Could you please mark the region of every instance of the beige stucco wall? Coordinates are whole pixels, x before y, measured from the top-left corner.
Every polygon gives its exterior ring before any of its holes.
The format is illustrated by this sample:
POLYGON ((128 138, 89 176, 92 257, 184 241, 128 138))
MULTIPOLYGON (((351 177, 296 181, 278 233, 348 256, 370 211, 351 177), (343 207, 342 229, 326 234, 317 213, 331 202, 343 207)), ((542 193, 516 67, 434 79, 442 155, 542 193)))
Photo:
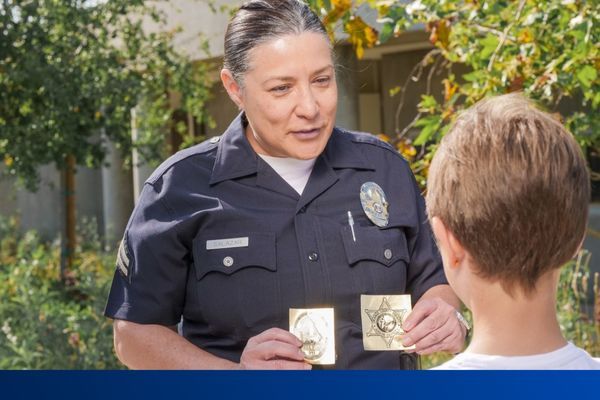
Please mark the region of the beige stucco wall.
MULTIPOLYGON (((244 3, 240 0, 215 0, 211 2, 216 10, 216 13, 206 0, 172 0, 168 2, 157 2, 155 6, 165 14, 167 23, 166 30, 170 31, 179 27, 183 30, 175 36, 175 44, 179 50, 183 51, 195 59, 201 59, 223 55, 223 38, 229 15, 227 10, 221 11, 221 8, 231 8, 244 3), (209 44, 209 55, 205 54, 200 47, 199 34, 207 39, 209 44)), ((150 30, 159 29, 156 25, 147 20, 145 27, 150 30)))

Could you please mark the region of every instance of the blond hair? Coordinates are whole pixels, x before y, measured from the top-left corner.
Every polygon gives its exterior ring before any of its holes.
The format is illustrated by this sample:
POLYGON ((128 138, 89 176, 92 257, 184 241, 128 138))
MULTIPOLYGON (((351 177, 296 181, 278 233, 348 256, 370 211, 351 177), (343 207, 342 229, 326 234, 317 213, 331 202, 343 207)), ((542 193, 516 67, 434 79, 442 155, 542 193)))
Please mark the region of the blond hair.
POLYGON ((461 114, 442 141, 430 167, 427 198, 428 215, 439 217, 474 259, 477 273, 483 278, 500 282, 507 293, 518 287, 530 294, 541 275, 564 264, 573 257, 582 241, 586 227, 590 192, 589 175, 581 149, 566 128, 549 114, 538 109, 522 95, 514 93, 483 100, 461 114))

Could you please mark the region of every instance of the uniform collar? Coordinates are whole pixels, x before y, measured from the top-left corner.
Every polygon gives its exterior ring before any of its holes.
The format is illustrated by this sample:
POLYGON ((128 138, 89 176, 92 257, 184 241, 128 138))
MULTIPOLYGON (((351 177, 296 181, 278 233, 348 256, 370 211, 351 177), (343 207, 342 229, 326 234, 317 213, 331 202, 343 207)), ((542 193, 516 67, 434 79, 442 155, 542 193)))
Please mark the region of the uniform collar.
POLYGON ((258 156, 251 147, 244 133, 244 116, 241 112, 232 122, 223 134, 219 142, 215 162, 210 181, 210 185, 223 181, 254 174, 257 172, 258 156))
MULTIPOLYGON (((238 178, 258 173, 259 166, 258 157, 245 136, 245 115, 241 112, 232 122, 223 134, 219 142, 215 162, 210 181, 211 185, 226 180, 238 178)), ((335 127, 332 135, 322 155, 317 160, 324 157, 327 165, 334 169, 348 168, 374 170, 369 164, 352 140, 351 134, 335 127)))

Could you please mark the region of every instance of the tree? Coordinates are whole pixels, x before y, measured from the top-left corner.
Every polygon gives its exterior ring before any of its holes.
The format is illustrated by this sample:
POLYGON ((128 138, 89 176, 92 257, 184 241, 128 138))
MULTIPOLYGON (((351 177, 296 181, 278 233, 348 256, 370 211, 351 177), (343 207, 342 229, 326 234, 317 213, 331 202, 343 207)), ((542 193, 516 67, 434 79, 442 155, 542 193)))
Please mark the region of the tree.
MULTIPOLYGON (((0 160, 4 161, 6 173, 18 177, 29 189, 35 189, 38 182, 38 167, 52 163, 67 171, 67 184, 75 163, 97 168, 103 161, 108 140, 113 141, 126 155, 134 145, 140 150, 147 160, 164 158, 165 152, 165 133, 175 131, 185 135, 185 127, 174 125, 173 113, 180 111, 190 112, 198 121, 211 122, 203 108, 210 95, 210 82, 207 64, 195 64, 171 45, 174 32, 145 32, 144 22, 162 26, 165 17, 147 0, 0 0, 0 160), (131 138, 131 109, 139 104, 143 109, 144 118, 139 121, 139 141, 133 144, 131 138), (174 92, 178 94, 179 106, 173 107, 174 92)), ((66 224, 73 230, 74 220, 66 224)), ((72 189, 67 188, 67 194, 72 194, 72 189)), ((71 250, 74 239, 69 239, 71 250)))
MULTIPOLYGON (((424 68, 444 72, 443 93, 423 93, 418 113, 408 126, 397 126, 391 141, 413 162, 413 169, 424 186, 428 165, 438 142, 446 132, 459 111, 471 105, 485 96, 521 90, 561 118, 575 136, 584 150, 597 155, 600 149, 600 76, 597 72, 600 68, 600 8, 597 3, 579 0, 492 0, 482 1, 474 0, 450 1, 422 0, 407 2, 385 0, 309 0, 311 5, 321 16, 331 33, 343 31, 353 45, 359 59, 366 48, 383 43, 412 27, 421 26, 427 30, 433 48, 414 69, 414 73, 408 79, 426 79, 434 74, 421 74, 424 68), (575 103, 577 112, 561 115, 562 105, 568 102, 575 103), (372 11, 378 15, 378 24, 367 24, 362 17, 372 11), (405 137, 412 127, 420 128, 420 132, 412 142, 405 137), (456 70, 469 70, 457 77, 456 70), (422 149, 418 153, 412 145, 422 149)), ((396 92, 402 97, 402 84, 396 92)))

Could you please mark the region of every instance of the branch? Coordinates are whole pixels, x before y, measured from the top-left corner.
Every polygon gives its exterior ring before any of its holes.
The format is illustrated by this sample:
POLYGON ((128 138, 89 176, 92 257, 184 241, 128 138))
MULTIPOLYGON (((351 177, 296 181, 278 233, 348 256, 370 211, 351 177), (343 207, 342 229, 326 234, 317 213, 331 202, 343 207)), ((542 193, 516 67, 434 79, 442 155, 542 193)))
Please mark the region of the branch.
POLYGON ((509 32, 520 18, 523 10, 527 0, 520 0, 519 6, 515 17, 514 21, 509 24, 505 29, 503 33, 500 41, 497 47, 491 57, 486 71, 490 72, 497 56, 500 50, 503 46, 506 41, 509 32))
MULTIPOLYGON (((477 31, 482 32, 489 33, 493 33, 499 36, 503 35, 505 33, 501 31, 493 28, 492 28, 477 24, 473 25, 477 31)), ((507 39, 512 40, 510 41, 514 41, 517 39, 513 36, 509 36, 507 33, 507 39)))
POLYGON ((417 121, 422 115, 421 111, 420 113, 419 111, 416 116, 414 118, 402 131, 397 134, 396 142, 400 140, 399 139, 403 138, 414 125, 417 121))
POLYGON ((436 58, 436 59, 431 67, 427 77, 426 88, 426 94, 429 95, 431 94, 431 85, 432 79, 434 74, 437 69, 437 65, 440 59, 441 58, 436 58))
MULTIPOLYGON (((415 82, 419 80, 425 66, 424 61, 429 57, 438 55, 442 52, 438 49, 433 49, 425 55, 421 61, 415 65, 409 74, 401 89, 402 93, 401 95, 400 102, 396 110, 395 117, 395 133, 401 138, 403 134, 398 132, 399 126, 400 115, 402 110, 404 106, 406 91, 407 86, 411 80, 415 82), (418 71, 418 74, 415 73, 418 71)), ((402 131, 402 132, 406 132, 406 128, 402 131)))

